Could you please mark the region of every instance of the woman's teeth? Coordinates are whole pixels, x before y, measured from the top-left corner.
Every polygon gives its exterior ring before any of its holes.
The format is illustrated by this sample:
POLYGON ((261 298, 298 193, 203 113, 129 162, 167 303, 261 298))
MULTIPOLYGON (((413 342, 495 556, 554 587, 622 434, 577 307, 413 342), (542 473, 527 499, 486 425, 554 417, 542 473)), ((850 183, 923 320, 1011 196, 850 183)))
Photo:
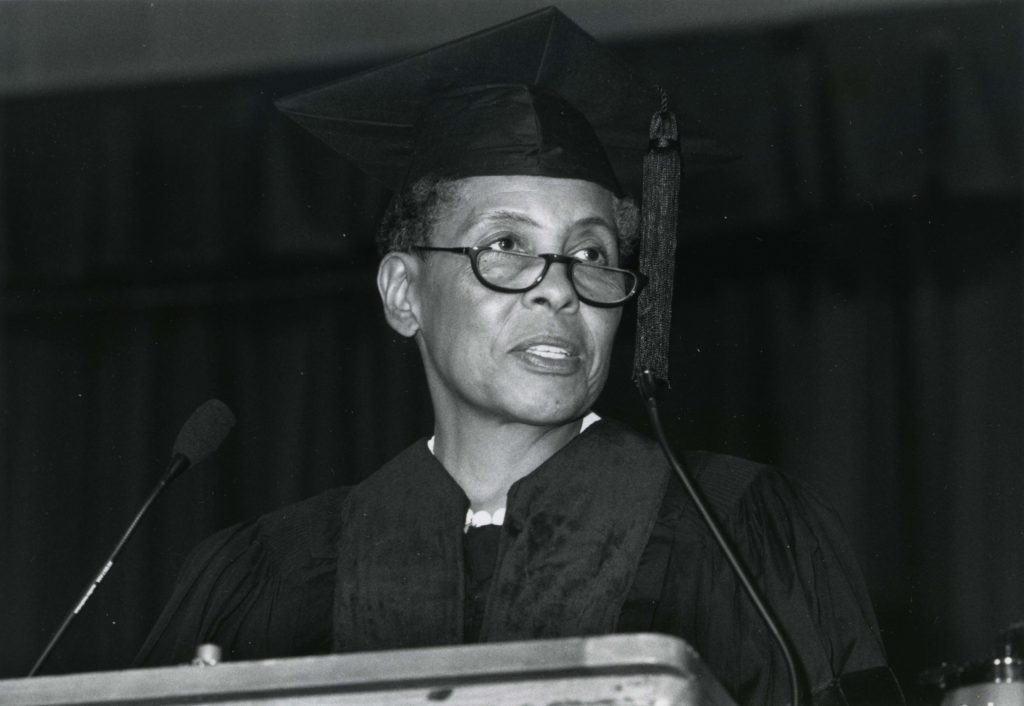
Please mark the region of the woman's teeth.
POLYGON ((536 345, 528 347, 527 352, 541 357, 563 359, 569 357, 570 353, 565 349, 559 347, 544 345, 536 345))

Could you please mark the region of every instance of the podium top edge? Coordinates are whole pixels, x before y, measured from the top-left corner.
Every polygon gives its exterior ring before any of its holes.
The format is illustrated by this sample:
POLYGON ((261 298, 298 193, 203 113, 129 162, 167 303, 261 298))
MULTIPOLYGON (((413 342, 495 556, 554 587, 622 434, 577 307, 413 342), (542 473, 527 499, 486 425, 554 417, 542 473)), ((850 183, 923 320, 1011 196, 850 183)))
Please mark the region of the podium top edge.
POLYGON ((177 703, 219 695, 234 698, 267 698, 274 693, 295 692, 319 693, 389 689, 437 683, 495 682, 609 674, 670 675, 684 679, 703 678, 708 674, 697 653, 684 641, 667 635, 644 633, 466 645, 222 663, 212 667, 179 666, 0 680, 4 703, 16 706, 125 700, 177 703))

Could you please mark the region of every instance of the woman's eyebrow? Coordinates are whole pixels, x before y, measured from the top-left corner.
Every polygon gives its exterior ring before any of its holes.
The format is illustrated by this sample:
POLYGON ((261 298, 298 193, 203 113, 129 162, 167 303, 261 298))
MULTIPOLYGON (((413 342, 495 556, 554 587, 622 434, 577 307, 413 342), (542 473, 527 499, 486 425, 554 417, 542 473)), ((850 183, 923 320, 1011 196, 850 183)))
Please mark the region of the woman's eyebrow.
MULTIPOLYGON (((477 220, 476 224, 512 224, 523 225, 535 228, 541 228, 540 223, 525 213, 501 209, 482 214, 477 220)), ((572 223, 572 230, 580 230, 592 227, 601 227, 612 233, 616 233, 616 227, 602 216, 588 216, 572 223)))
POLYGON ((616 227, 604 218, 599 216, 590 216, 577 221, 572 225, 576 229, 594 226, 600 226, 615 234, 616 230, 616 227))
POLYGON ((513 223, 538 228, 540 227, 540 223, 524 213, 504 210, 497 210, 483 214, 478 220, 479 223, 513 223))

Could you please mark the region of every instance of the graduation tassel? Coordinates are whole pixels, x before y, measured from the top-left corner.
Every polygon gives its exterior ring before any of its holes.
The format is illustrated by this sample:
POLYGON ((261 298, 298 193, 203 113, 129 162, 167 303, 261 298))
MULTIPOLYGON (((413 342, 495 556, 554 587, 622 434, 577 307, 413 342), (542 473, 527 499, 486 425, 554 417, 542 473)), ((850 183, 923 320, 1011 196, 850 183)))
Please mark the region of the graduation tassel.
POLYGON ((668 95, 662 90, 661 108, 652 117, 650 125, 650 148, 643 161, 640 269, 650 280, 638 300, 638 319, 633 378, 636 385, 653 378, 660 387, 669 388, 669 351, 678 212, 682 165, 676 116, 668 108, 668 95))

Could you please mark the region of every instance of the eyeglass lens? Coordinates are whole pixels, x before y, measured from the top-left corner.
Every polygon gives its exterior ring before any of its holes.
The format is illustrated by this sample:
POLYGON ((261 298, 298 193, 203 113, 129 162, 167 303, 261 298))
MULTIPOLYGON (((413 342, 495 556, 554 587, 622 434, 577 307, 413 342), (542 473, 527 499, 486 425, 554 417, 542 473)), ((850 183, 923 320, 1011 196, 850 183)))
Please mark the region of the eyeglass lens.
MULTIPOLYGON (((478 253, 477 265, 480 276, 487 282, 496 286, 512 289, 525 289, 531 287, 544 269, 546 263, 543 258, 531 255, 493 250, 483 250, 478 253)), ((572 265, 573 283, 581 297, 604 303, 614 303, 626 297, 634 287, 634 277, 630 272, 581 263, 572 265)))

